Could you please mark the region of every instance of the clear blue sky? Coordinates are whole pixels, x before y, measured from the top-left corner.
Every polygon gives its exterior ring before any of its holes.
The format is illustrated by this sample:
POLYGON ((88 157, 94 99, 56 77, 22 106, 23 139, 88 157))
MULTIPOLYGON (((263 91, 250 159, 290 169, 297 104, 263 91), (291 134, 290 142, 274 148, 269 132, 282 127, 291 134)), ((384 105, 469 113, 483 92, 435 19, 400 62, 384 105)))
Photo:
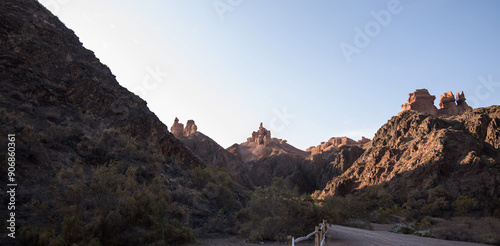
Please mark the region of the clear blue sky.
POLYGON ((232 0, 189 1, 185 0, 39 0, 79 36, 85 47, 94 51, 97 57, 112 70, 121 84, 146 100, 150 109, 170 128, 176 115, 183 123, 194 118, 199 130, 225 147, 245 141, 261 122, 272 131, 273 137, 287 139, 289 143, 303 149, 335 136, 347 136, 358 140, 362 136, 372 138, 376 130, 401 110, 400 106, 408 100, 408 93, 420 88, 426 88, 437 97, 436 106, 441 94, 448 91, 464 91, 470 105, 476 107, 500 104, 500 1, 444 0, 311 1, 283 0, 268 1, 232 0))

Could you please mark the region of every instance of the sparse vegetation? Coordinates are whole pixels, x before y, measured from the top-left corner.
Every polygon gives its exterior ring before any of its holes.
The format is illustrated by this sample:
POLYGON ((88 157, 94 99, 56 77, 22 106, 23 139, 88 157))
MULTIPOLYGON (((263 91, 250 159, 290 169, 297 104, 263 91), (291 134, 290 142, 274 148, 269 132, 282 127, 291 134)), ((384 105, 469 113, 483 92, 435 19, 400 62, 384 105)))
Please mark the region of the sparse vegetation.
POLYGON ((118 170, 124 165, 118 161, 90 169, 90 177, 86 178, 82 166, 76 166, 70 169, 62 169, 56 177, 61 184, 66 184, 53 194, 57 199, 49 203, 49 207, 55 207, 49 213, 57 220, 61 221, 59 226, 55 225, 44 227, 53 229, 39 229, 39 225, 30 224, 21 229, 21 242, 29 242, 41 245, 70 245, 75 243, 85 245, 117 245, 126 240, 129 244, 194 242, 194 235, 189 226, 189 216, 184 205, 171 200, 172 192, 168 188, 167 179, 157 176, 149 184, 137 182, 138 176, 137 168, 129 167, 124 174, 118 170))
POLYGON ((256 188, 251 195, 250 201, 247 203, 246 207, 239 211, 235 216, 238 222, 235 229, 239 233, 248 235, 251 241, 260 241, 264 240, 285 241, 288 235, 305 235, 313 230, 316 223, 321 222, 323 213, 320 209, 308 195, 299 196, 296 189, 294 190, 289 189, 283 179, 275 178, 271 186, 256 188))

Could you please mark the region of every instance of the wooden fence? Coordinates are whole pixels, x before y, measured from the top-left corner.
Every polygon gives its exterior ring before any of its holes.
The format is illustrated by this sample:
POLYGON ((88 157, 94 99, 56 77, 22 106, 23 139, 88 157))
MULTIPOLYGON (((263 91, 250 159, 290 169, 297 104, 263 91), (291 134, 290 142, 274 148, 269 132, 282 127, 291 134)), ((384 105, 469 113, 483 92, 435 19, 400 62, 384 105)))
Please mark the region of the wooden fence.
POLYGON ((288 236, 288 245, 291 246, 295 246, 295 244, 305 240, 307 240, 314 235, 315 237, 315 246, 324 246, 327 230, 328 232, 328 228, 327 221, 323 219, 323 223, 321 223, 317 226, 315 227, 315 231, 312 232, 306 236, 295 239, 294 237, 290 236, 288 236))

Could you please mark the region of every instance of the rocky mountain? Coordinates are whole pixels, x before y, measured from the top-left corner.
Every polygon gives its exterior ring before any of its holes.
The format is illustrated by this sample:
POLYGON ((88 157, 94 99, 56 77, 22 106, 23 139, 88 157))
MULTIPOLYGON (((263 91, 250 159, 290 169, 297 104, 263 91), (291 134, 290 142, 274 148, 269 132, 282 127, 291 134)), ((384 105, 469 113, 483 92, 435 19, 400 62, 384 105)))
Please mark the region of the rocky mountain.
MULTIPOLYGON (((15 196, 15 207, 0 206, 0 212, 3 216, 15 211, 15 240, 2 233, 0 245, 69 245, 75 243, 82 245, 117 245, 168 244, 193 240, 193 233, 200 234, 232 228, 228 219, 223 222, 214 218, 227 214, 228 218, 241 207, 240 191, 223 172, 203 168, 201 160, 168 131, 166 126, 148 108, 146 102, 119 85, 111 71, 97 59, 93 53, 85 48, 72 31, 35 0, 17 0, 0 2, 0 144, 2 161, 7 159, 8 134, 15 134, 15 151, 16 165, 14 181, 18 186, 15 196)), ((0 198, 3 204, 9 203, 8 193, 2 192, 0 198)), ((3 165, 2 177, 7 177, 7 167, 3 165)), ((196 130, 192 125, 190 131, 196 130)))
POLYGON ((462 196, 474 197, 483 202, 496 201, 500 195, 500 131, 498 127, 500 123, 500 106, 492 106, 487 108, 481 108, 466 112, 459 116, 449 117, 439 117, 411 110, 402 112, 399 116, 395 116, 379 129, 374 138, 363 152, 345 172, 329 181, 326 187, 318 197, 324 197, 332 195, 344 195, 371 185, 383 184, 391 191, 396 200, 404 202, 412 191, 430 190, 439 186, 447 192, 452 199, 462 196))
POLYGON ((229 151, 240 158, 243 162, 247 163, 252 161, 256 161, 267 158, 277 155, 288 155, 300 157, 305 157, 309 155, 306 152, 302 151, 287 143, 287 141, 285 140, 275 138, 271 138, 271 132, 264 127, 262 123, 261 123, 258 130, 253 132, 246 142, 240 144, 236 144, 228 148, 229 151))
POLYGON ((265 186, 270 185, 275 177, 284 178, 288 186, 292 188, 296 186, 303 192, 311 192, 318 189, 316 176, 323 165, 305 159, 309 155, 307 152, 300 150, 289 144, 284 140, 271 137, 271 132, 264 127, 261 122, 258 130, 253 132, 246 142, 230 146, 227 151, 241 161, 247 167, 248 173, 244 176, 248 176, 254 186, 265 186))

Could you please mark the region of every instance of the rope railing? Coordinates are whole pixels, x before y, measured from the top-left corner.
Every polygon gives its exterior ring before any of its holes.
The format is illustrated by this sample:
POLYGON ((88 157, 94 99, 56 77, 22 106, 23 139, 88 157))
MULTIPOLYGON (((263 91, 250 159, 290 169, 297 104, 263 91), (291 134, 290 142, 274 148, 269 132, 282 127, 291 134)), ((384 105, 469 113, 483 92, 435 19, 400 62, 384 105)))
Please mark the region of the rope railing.
POLYGON ((327 225, 328 225, 326 220, 323 220, 323 223, 321 223, 317 226, 315 227, 315 231, 312 232, 306 236, 295 239, 294 237, 290 236, 288 236, 288 242, 289 246, 295 246, 295 244, 305 240, 307 240, 314 235, 315 235, 315 246, 323 246, 325 242, 326 236, 326 234, 328 230, 327 225))

